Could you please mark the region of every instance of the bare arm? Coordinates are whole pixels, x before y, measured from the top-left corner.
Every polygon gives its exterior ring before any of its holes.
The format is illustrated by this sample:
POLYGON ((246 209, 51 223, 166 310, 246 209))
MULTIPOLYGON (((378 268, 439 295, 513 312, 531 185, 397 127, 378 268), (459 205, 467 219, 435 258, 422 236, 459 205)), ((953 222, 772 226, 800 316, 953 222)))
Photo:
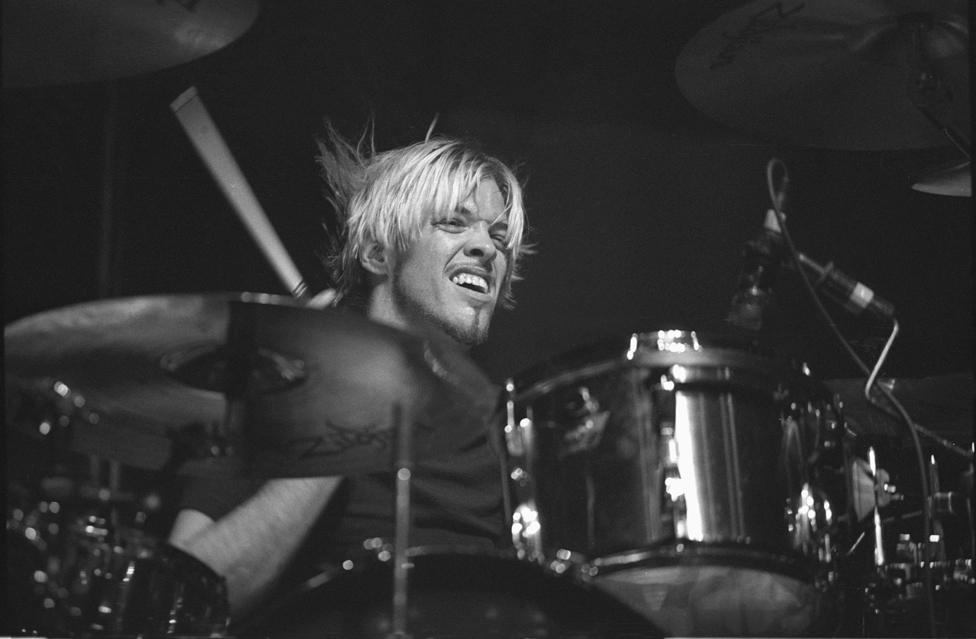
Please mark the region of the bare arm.
POLYGON ((270 480, 252 497, 220 520, 214 521, 199 511, 185 510, 180 512, 170 535, 170 543, 198 558, 226 578, 232 613, 236 616, 257 603, 279 576, 342 480, 338 477, 295 478, 270 480))

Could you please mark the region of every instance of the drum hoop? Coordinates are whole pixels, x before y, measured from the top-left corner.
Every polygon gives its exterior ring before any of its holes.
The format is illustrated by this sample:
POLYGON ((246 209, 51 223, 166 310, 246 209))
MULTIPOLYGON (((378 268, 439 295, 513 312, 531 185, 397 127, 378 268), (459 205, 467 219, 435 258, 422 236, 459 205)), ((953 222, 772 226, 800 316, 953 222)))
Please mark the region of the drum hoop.
POLYGON ((733 545, 701 544, 684 542, 680 544, 619 552, 594 559, 592 563, 600 575, 608 575, 635 567, 649 567, 648 562, 654 563, 654 567, 703 566, 746 568, 776 573, 805 582, 812 583, 827 566, 811 558, 780 552, 769 552, 757 549, 733 545))
POLYGON ((780 362, 744 352, 727 349, 708 349, 678 353, 657 351, 653 352, 639 351, 631 358, 619 356, 572 368, 543 378, 532 383, 515 397, 516 403, 527 402, 573 382, 617 370, 645 368, 665 368, 675 366, 690 367, 687 383, 723 383, 734 385, 737 377, 742 375, 741 371, 750 371, 750 379, 762 378, 763 384, 750 383, 745 386, 773 392, 782 383, 799 378, 799 371, 791 370, 780 362), (700 374, 706 370, 720 373, 712 376, 700 374))

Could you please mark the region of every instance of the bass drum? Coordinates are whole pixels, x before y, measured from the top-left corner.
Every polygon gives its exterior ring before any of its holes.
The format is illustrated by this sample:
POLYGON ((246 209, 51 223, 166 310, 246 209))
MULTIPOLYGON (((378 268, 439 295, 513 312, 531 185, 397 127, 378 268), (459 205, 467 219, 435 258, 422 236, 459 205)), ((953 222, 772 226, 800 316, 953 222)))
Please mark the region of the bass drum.
POLYGON ((805 372, 757 354, 741 346, 686 331, 671 330, 636 334, 564 355, 509 382, 506 439, 514 494, 513 539, 522 557, 542 561, 563 556, 583 557, 581 570, 596 587, 613 595, 672 635, 725 636, 829 634, 834 601, 833 515, 812 460, 838 446, 830 439, 840 428, 830 401, 805 372))
MULTIPOLYGON (((554 568, 517 560, 512 555, 461 548, 418 547, 410 549, 407 627, 408 636, 427 639, 522 639, 528 637, 572 637, 576 639, 645 639, 664 636, 650 622, 607 595, 554 568)), ((307 582, 300 590, 285 597, 256 618, 229 629, 232 635, 243 639, 251 637, 296 639, 328 637, 339 639, 387 639, 392 636, 392 558, 389 549, 383 549, 346 562, 333 573, 326 573, 307 582)))

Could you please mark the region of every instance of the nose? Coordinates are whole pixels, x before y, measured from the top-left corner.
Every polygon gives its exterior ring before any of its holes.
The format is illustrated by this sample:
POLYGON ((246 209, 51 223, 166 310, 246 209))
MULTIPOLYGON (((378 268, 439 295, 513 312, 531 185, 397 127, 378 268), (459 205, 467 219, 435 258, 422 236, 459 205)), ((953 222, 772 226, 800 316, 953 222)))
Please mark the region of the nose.
POLYGON ((490 263, 495 257, 498 250, 491 236, 487 222, 481 222, 472 226, 469 232, 469 236, 466 240, 464 248, 465 255, 477 258, 486 263, 490 263))

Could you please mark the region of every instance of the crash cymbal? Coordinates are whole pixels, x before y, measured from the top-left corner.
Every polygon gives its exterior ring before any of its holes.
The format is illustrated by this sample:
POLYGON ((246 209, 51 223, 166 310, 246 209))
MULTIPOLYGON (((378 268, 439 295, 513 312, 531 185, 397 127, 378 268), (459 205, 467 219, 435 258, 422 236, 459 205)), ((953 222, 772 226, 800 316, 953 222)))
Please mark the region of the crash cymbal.
MULTIPOLYGON (((299 365, 291 367, 299 378, 263 393, 245 389, 242 395, 241 456, 249 474, 266 477, 289 477, 357 473, 394 468, 397 453, 396 436, 398 428, 408 424, 412 432, 412 460, 444 454, 484 433, 497 401, 498 391, 453 342, 428 336, 425 340, 344 312, 311 310, 296 306, 231 302, 230 351, 256 355, 261 371, 272 368, 259 362, 272 355, 299 365)), ((268 374, 252 375, 248 386, 267 386, 268 374)), ((197 472, 193 465, 185 472, 197 472)))
POLYGON ((4 0, 2 6, 2 67, 4 87, 46 86, 118 79, 143 74, 186 63, 219 50, 243 35, 255 20, 258 12, 258 0, 218 0, 155 2, 137 2, 122 0, 4 0))
POLYGON ((913 52, 919 51, 942 86, 938 96, 945 97, 938 116, 956 127, 969 127, 969 67, 968 2, 964 0, 879 0, 852 2, 848 0, 788 1, 782 2, 752 1, 726 14, 699 31, 682 49, 676 61, 676 75, 680 91, 694 107, 720 123, 774 142, 825 148, 863 150, 909 149, 949 145, 948 139, 916 106, 908 91, 919 75, 913 52), (913 46, 913 34, 918 36, 919 47, 913 46))
POLYGON ((971 197, 972 179, 970 161, 957 163, 947 167, 941 167, 930 171, 918 179, 912 186, 914 190, 930 194, 957 197, 971 197))
MULTIPOLYGON (((898 399, 913 420, 925 428, 963 448, 967 448, 973 440, 974 378, 969 372, 920 378, 879 379, 877 383, 882 384, 898 399)), ((826 380, 825 386, 838 395, 844 405, 844 414, 855 431, 860 434, 902 438, 908 436, 904 424, 876 408, 864 398, 863 390, 866 382, 864 378, 826 380)))
POLYGON ((164 357, 194 347, 216 346, 224 342, 228 315, 227 304, 233 295, 128 298, 98 301, 52 310, 18 320, 5 327, 5 372, 9 414, 12 408, 22 415, 12 420, 78 452, 107 457, 139 468, 158 469, 166 463, 171 453, 170 429, 182 430, 194 424, 210 427, 223 423, 226 402, 220 393, 187 386, 168 374, 159 363, 164 357), (39 410, 44 418, 35 424, 32 416, 39 410))
POLYGON ((180 472, 196 473, 222 469, 268 476, 343 474, 392 468, 393 429, 401 418, 414 425, 416 457, 438 454, 483 426, 495 400, 495 389, 472 363, 436 340, 422 339, 349 313, 305 309, 289 298, 243 293, 125 298, 76 305, 24 318, 5 327, 5 366, 8 402, 21 416, 13 421, 36 435, 49 435, 75 451, 98 455, 140 468, 157 469, 173 463, 173 456, 201 456, 218 435, 227 439, 237 453, 232 460, 202 461, 180 472), (229 394, 235 398, 238 431, 225 429, 229 394), (34 409, 47 410, 45 420, 28 419, 34 409))

